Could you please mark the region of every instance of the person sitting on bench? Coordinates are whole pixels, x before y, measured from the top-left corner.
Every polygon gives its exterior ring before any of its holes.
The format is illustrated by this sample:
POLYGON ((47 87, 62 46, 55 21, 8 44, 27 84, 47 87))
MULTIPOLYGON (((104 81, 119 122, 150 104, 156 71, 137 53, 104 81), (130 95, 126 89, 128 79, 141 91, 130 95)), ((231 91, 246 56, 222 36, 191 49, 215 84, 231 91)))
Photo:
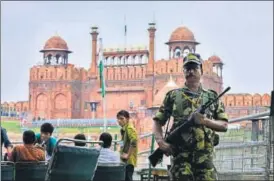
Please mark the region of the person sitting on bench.
MULTIPOLYGON (((76 135, 75 135, 74 139, 82 140, 86 141, 86 138, 84 134, 78 134, 76 135)), ((79 146, 84 147, 86 146, 86 143, 79 142, 75 142, 75 146, 79 146)))
POLYGON ((112 142, 112 137, 109 133, 105 132, 101 134, 99 140, 103 142, 102 148, 100 152, 99 158, 98 159, 98 163, 120 163, 120 158, 119 154, 110 149, 112 142))
POLYGON ((31 161, 45 161, 45 150, 41 147, 39 147, 34 145, 35 141, 35 134, 33 131, 29 130, 28 130, 23 133, 23 145, 18 145, 14 147, 9 158, 9 160, 14 162, 31 161))

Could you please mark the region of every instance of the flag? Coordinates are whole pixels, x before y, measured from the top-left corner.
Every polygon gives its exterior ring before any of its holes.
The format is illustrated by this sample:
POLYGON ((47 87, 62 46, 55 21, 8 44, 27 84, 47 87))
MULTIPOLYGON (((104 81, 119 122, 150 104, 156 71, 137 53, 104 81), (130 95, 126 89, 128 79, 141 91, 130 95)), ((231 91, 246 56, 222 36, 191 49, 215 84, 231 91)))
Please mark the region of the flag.
POLYGON ((104 61, 103 55, 103 51, 102 38, 100 38, 99 41, 100 45, 99 50, 99 59, 100 63, 99 64, 99 68, 100 82, 101 94, 104 99, 105 96, 105 87, 104 72, 104 64, 103 59, 104 61))

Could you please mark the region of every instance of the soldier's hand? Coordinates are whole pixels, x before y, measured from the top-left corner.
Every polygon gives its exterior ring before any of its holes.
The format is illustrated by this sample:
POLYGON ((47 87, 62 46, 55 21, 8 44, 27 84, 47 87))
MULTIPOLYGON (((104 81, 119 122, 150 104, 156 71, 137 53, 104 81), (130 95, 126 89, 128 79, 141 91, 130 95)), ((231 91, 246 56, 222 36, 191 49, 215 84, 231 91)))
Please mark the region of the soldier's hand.
POLYGON ((173 154, 173 150, 172 145, 164 141, 165 140, 161 140, 158 142, 159 148, 163 151, 164 151, 166 156, 171 156, 169 155, 173 154))
POLYGON ((206 119, 208 119, 204 116, 206 115, 201 114, 197 112, 193 114, 194 122, 199 125, 205 125, 206 123, 206 119))

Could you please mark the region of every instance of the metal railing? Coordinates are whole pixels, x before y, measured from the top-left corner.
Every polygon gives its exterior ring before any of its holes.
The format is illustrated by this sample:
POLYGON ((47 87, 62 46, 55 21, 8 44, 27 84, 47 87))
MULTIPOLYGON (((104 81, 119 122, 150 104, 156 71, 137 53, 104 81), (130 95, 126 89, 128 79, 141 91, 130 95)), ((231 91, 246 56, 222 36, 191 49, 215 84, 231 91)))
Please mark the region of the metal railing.
MULTIPOLYGON (((35 127, 39 127, 44 123, 50 123, 54 126, 61 127, 72 127, 76 126, 78 127, 95 126, 103 126, 104 120, 105 119, 52 119, 48 120, 42 120, 29 122, 28 121, 27 126, 35 127)), ((107 122, 108 126, 118 126, 116 119, 107 119, 107 122)))
MULTIPOLYGON (((260 113, 236 118, 229 120, 229 123, 235 123, 245 121, 249 122, 252 126, 247 126, 238 130, 230 130, 225 133, 220 133, 220 144, 215 147, 214 159, 214 163, 218 171, 221 180, 248 180, 252 179, 257 180, 263 179, 264 180, 269 180, 272 175, 273 178, 273 121, 274 123, 273 117, 270 117, 270 111, 260 113), (262 125, 260 129, 259 125, 262 125)), ((145 139, 150 138, 151 142, 150 148, 142 151, 138 153, 139 157, 143 157, 144 161, 138 163, 138 167, 142 168, 144 164, 149 170, 149 174, 148 178, 150 178, 151 170, 151 166, 149 163, 147 158, 149 153, 151 153, 154 149, 155 143, 153 134, 148 134, 141 139, 145 139)), ((168 161, 166 157, 162 164, 167 168, 168 161)))
POLYGON ((273 117, 270 116, 270 111, 266 111, 266 112, 245 116, 238 118, 232 119, 228 122, 233 123, 238 123, 244 121, 248 121, 247 125, 239 130, 232 130, 227 133, 220 134, 221 138, 220 145, 216 146, 215 161, 215 165, 217 169, 222 176, 222 180, 230 179, 246 180, 244 179, 250 180, 251 176, 255 180, 260 180, 261 179, 265 180, 269 180, 271 176, 271 170, 273 170, 273 126, 273 117))
MULTIPOLYGON (((255 114, 229 120, 229 123, 236 123, 244 121, 248 121, 248 125, 237 130, 229 130, 225 133, 220 133, 220 144, 215 147, 214 158, 214 163, 218 171, 221 180, 252 180, 250 179, 258 180, 260 179, 269 180, 273 173, 273 137, 274 129, 273 123, 274 121, 273 116, 270 116, 270 111, 255 114)), ((148 139, 151 141, 149 149, 141 150, 138 154, 138 163, 137 170, 143 168, 148 168, 149 172, 148 179, 151 175, 151 166, 148 161, 148 155, 154 151, 155 142, 153 133, 150 133, 139 136, 139 140, 148 139)), ((117 134, 113 142, 114 151, 117 149, 117 145, 121 143, 121 141, 117 139, 117 134)), ((158 166, 167 168, 168 158, 165 158, 163 164, 158 166)), ((19 144, 22 142, 13 142, 13 144, 19 144)))

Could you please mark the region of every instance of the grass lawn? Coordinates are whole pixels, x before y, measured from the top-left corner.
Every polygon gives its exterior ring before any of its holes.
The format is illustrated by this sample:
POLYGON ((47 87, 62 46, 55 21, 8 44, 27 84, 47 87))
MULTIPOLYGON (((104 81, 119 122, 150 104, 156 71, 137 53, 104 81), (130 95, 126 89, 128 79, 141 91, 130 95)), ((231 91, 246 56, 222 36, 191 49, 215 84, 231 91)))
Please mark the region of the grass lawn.
POLYGON ((1 120, 1 127, 5 128, 8 132, 19 133, 21 132, 20 126, 20 122, 18 121, 9 121, 1 120))
MULTIPOLYGON (((62 133, 98 133, 98 134, 102 132, 102 127, 82 127, 84 128, 78 127, 80 128, 61 128, 55 129, 55 132, 62 133)), ((20 133, 23 131, 21 127, 20 128, 20 123, 19 121, 15 121, 9 120, 10 121, 1 120, 1 126, 5 128, 10 133, 20 133)), ((120 133, 120 127, 109 127, 108 130, 108 132, 113 133, 120 133)), ((29 128, 35 132, 39 132, 40 128, 29 128)))
MULTIPOLYGON (((218 133, 220 136, 221 141, 232 141, 230 142, 237 141, 250 141, 251 139, 251 131, 242 129, 238 130, 230 130, 225 133, 218 133)), ((55 129, 55 136, 57 132, 60 133, 75 133, 75 134, 79 133, 92 134, 92 133, 99 134, 103 132, 102 127, 82 127, 76 128, 61 128, 55 129)), ((5 128, 6 128, 9 133, 22 133, 24 130, 20 127, 20 123, 19 121, 7 120, 1 120, 1 126, 5 128)), ((118 127, 109 127, 107 131, 113 134, 120 134, 120 127, 116 126, 118 127)), ((40 128, 29 128, 32 130, 37 133, 38 131, 39 133, 40 128)), ((259 140, 261 140, 263 135, 259 135, 259 140)))

